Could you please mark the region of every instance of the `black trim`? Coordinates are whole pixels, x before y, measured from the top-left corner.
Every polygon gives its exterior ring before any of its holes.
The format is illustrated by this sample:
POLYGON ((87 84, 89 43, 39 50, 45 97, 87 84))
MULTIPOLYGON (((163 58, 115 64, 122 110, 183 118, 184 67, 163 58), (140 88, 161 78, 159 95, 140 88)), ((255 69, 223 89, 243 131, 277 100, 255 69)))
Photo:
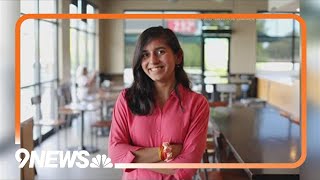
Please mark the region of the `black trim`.
POLYGON ((221 34, 222 33, 231 34, 232 32, 232 30, 202 30, 203 33, 209 33, 213 34, 216 33, 221 34))
POLYGON ((269 11, 263 10, 259 10, 256 12, 260 14, 261 13, 277 14, 300 14, 300 12, 292 11, 269 11))
POLYGON ((76 5, 74 6, 78 6, 78 0, 71 0, 71 4, 76 5))
MULTIPOLYGON (((55 130, 53 128, 46 133, 45 134, 41 134, 42 138, 42 143, 51 136, 55 134, 55 130)), ((33 141, 34 143, 34 147, 38 146, 39 144, 39 137, 33 141)))
MULTIPOLYGON (((87 5, 87 1, 85 0, 81 0, 81 14, 87 14, 87 11, 86 7, 87 5)), ((86 23, 87 23, 87 19, 81 19, 81 21, 85 22, 86 23)))

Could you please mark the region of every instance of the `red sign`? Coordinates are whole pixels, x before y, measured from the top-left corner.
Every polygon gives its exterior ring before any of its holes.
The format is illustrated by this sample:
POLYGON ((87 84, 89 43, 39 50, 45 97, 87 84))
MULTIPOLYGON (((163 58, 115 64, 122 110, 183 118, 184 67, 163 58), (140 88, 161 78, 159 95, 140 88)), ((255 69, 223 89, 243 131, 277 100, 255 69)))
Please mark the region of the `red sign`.
POLYGON ((167 20, 167 27, 177 33, 186 34, 190 34, 192 35, 197 34, 199 33, 199 29, 198 20, 167 20))

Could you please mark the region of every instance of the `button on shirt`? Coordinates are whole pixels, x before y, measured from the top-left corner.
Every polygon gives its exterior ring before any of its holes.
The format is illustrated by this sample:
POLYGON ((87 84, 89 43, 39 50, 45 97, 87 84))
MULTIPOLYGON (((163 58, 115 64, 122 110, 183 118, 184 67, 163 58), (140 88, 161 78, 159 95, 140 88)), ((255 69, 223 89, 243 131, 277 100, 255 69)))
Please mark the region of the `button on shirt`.
MULTIPOLYGON (((159 147, 164 142, 169 142, 173 144, 184 144, 180 154, 174 160, 168 163, 200 163, 204 151, 206 146, 206 142, 209 114, 209 106, 206 98, 202 95, 185 89, 182 85, 178 85, 178 89, 179 95, 174 91, 170 95, 168 99, 161 110, 157 105, 150 115, 136 115, 132 113, 127 104, 125 97, 126 90, 122 91, 116 102, 113 114, 111 130, 109 138, 109 156, 113 163, 132 163, 135 157, 132 152, 136 151, 142 148, 159 147), (181 96, 181 106, 179 102, 179 96, 181 96)), ((123 179, 163 179, 167 180, 176 179, 191 179, 197 169, 176 169, 174 175, 168 175, 162 174, 146 169, 138 169, 130 170, 126 169, 123 174, 123 179)))

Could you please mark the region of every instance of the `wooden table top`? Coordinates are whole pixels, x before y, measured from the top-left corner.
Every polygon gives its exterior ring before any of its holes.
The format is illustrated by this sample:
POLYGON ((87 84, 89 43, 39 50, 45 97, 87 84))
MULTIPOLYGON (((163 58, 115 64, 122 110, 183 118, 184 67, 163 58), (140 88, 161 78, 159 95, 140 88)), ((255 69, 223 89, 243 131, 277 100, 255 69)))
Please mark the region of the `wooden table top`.
MULTIPOLYGON (((300 126, 292 122, 280 115, 278 110, 270 105, 268 104, 263 107, 234 107, 227 109, 229 115, 224 117, 220 117, 212 119, 213 123, 217 126, 218 130, 223 134, 239 162, 246 163, 289 163, 296 162, 300 157, 301 144, 300 135, 300 126)), ((249 170, 254 174, 262 173, 263 174, 299 174, 299 169, 253 169, 249 170)))

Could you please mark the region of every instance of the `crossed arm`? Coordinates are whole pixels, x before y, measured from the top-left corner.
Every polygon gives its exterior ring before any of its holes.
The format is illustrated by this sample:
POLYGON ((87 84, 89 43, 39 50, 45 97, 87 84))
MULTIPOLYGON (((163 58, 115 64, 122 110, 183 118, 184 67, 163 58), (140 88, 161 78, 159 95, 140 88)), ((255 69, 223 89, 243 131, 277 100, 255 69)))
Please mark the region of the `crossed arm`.
MULTIPOLYGON (((119 98, 117 102, 114 109, 112 126, 111 131, 109 138, 109 155, 114 162, 117 163, 164 163, 160 158, 158 154, 159 147, 140 147, 131 145, 130 140, 131 142, 128 127, 125 120, 126 115, 121 113, 125 112, 124 107, 124 99, 119 98)), ((203 153, 206 145, 206 140, 207 128, 209 116, 209 107, 207 101, 201 101, 200 106, 194 116, 183 144, 179 144, 173 145, 173 161, 168 163, 193 163, 200 162, 203 153)), ((174 175, 175 179, 191 179, 197 169, 149 169, 159 173, 170 175, 174 175)))

